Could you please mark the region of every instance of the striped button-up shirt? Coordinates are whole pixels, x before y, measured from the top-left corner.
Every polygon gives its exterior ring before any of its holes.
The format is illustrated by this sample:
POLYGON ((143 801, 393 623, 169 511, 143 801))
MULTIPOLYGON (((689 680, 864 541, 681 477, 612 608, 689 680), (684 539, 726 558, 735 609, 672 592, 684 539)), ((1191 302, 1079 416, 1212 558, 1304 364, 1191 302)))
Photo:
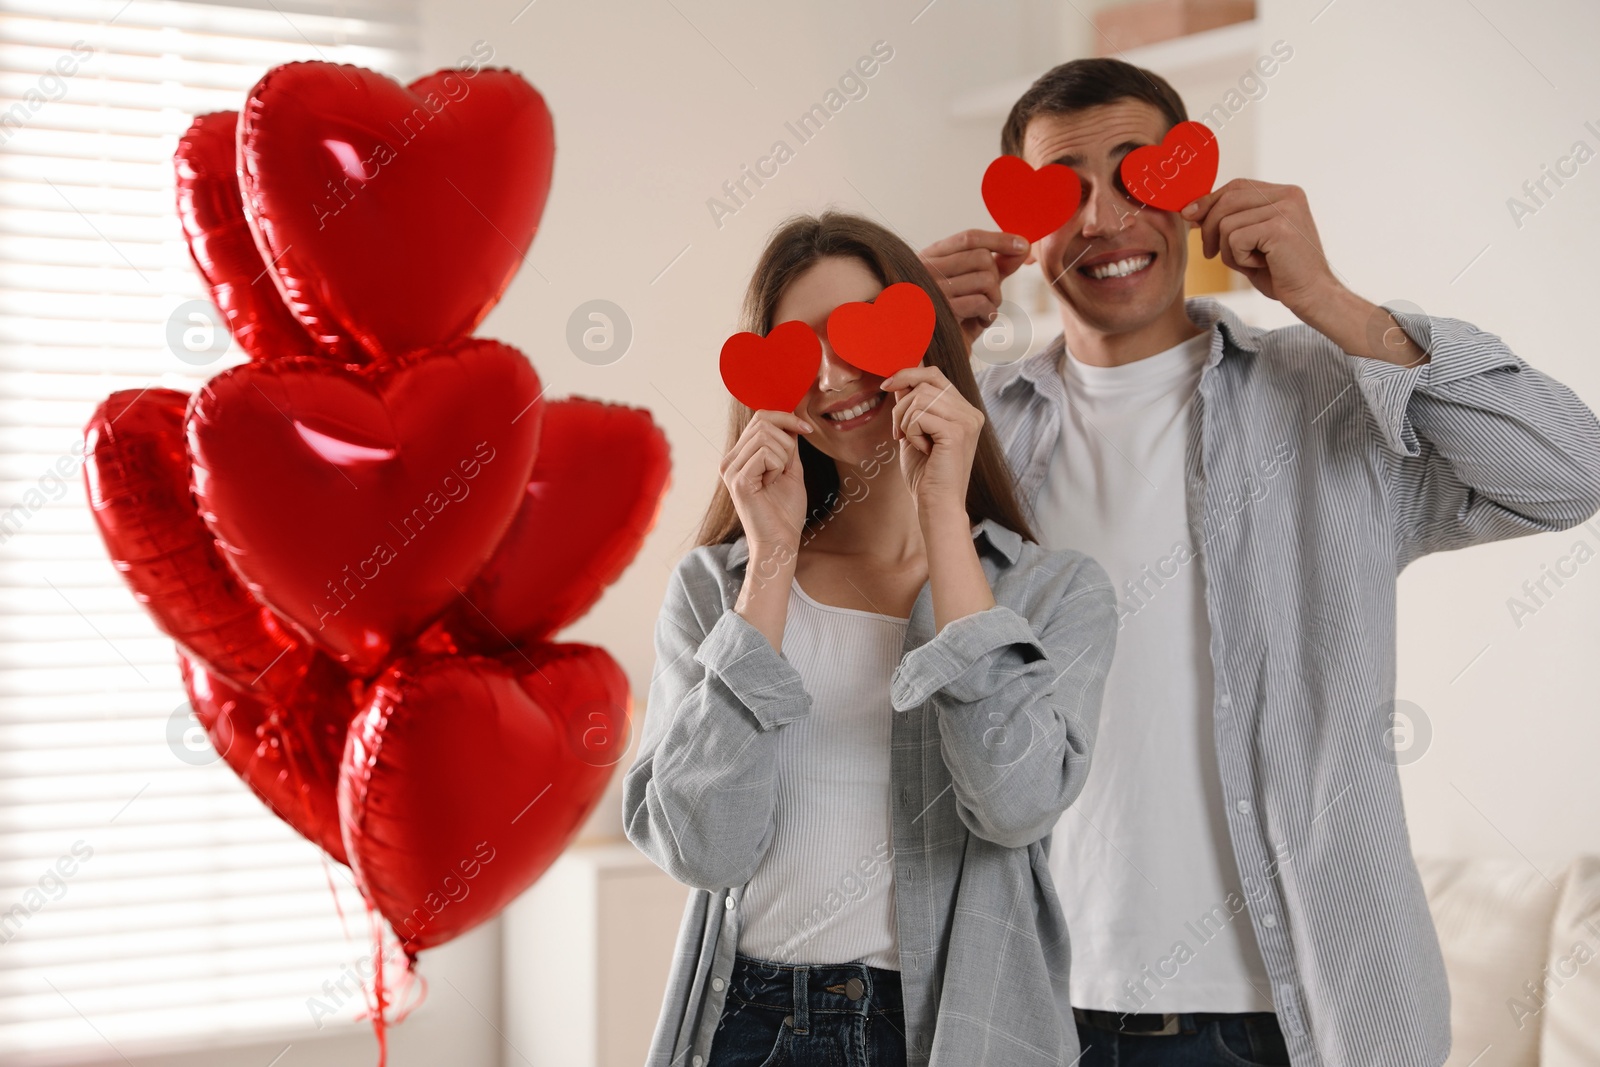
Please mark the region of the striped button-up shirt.
MULTIPOLYGON (((935 629, 930 585, 925 581, 907 623, 902 657, 889 682, 892 861, 908 1067, 1065 1067, 1080 1051, 1068 993, 1069 948, 1064 918, 1048 869, 1048 835, 1083 785, 1116 634, 1115 599, 1103 568, 1080 552, 1050 552, 987 518, 971 528, 996 604, 935 629)), ((647 1067, 708 1067, 709 1050, 730 991, 744 889, 772 839, 776 820, 776 733, 811 714, 811 699, 798 672, 734 606, 749 560, 743 536, 732 543, 695 548, 675 568, 656 627, 656 661, 638 753, 624 780, 624 823, 629 839, 673 877, 691 887, 647 1067)))
MULTIPOLYGON (((1449 995, 1441 953, 1411 852, 1393 749, 1388 744, 1395 684, 1397 574, 1421 554, 1576 525, 1600 509, 1600 429, 1592 412, 1566 387, 1527 365, 1498 338, 1459 320, 1394 311, 1398 323, 1431 357, 1411 368, 1347 354, 1307 325, 1267 331, 1248 327, 1215 299, 1190 298, 1189 320, 1212 333, 1186 445, 1186 500, 1191 538, 1202 564, 1214 679, 1215 741, 1230 839, 1279 1018, 1296 1067, 1438 1067, 1450 1047, 1449 995)), ((1065 398, 1060 338, 1042 353, 980 374, 980 391, 1026 502, 1035 499, 1059 446, 1065 398)))

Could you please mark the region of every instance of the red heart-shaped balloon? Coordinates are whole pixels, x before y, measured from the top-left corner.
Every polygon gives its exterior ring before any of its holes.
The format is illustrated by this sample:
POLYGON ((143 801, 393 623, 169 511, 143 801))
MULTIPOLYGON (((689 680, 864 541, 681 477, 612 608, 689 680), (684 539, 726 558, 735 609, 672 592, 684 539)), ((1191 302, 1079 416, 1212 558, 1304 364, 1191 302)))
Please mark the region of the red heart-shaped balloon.
POLYGON ((748 407, 759 410, 793 411, 815 381, 821 358, 820 340, 813 329, 803 321, 791 320, 775 326, 765 337, 751 332, 742 332, 727 338, 721 350, 719 364, 725 386, 733 396, 748 407))
POLYGON ((1202 122, 1186 121, 1175 125, 1166 135, 1160 145, 1150 145, 1131 150, 1124 157, 1120 167, 1123 184, 1130 194, 1143 203, 1162 210, 1177 211, 1210 192, 1218 171, 1219 158, 1217 137, 1202 122))
POLYGON ((839 305, 830 314, 826 324, 829 343, 840 358, 856 367, 886 378, 901 369, 918 365, 924 357, 935 328, 935 310, 929 295, 916 283, 902 282, 888 286, 871 302, 852 302, 839 305))
POLYGON ((585 614, 632 561, 655 522, 671 471, 667 438, 645 409, 575 397, 546 403, 538 456, 512 528, 468 591, 464 602, 451 609, 445 625, 454 635, 471 635, 478 650, 496 650, 509 643, 540 642, 585 614))
POLYGON ((85 427, 84 477, 92 514, 114 566, 161 630, 186 648, 211 671, 266 700, 285 701, 300 688, 304 674, 322 654, 255 600, 218 552, 213 534, 201 519, 190 494, 190 465, 184 430, 190 394, 167 389, 151 388, 116 392, 99 405, 85 427))
POLYGON ((1077 211, 1081 197, 1081 183, 1076 173, 1066 165, 1052 163, 1036 170, 1020 157, 1003 155, 994 160, 985 171, 981 187, 983 200, 991 215, 1002 230, 1022 236, 1030 242, 1038 241, 1069 221, 1077 211))
POLYGON ((518 74, 504 70, 441 70, 404 86, 373 70, 321 62, 296 62, 273 68, 250 90, 239 134, 241 187, 255 237, 293 313, 325 347, 346 334, 377 360, 446 345, 469 335, 500 297, 531 245, 550 186, 554 149, 552 120, 541 95, 518 74))
POLYGON ((398 645, 420 632, 467 587, 493 553, 515 516, 535 460, 543 404, 537 375, 523 354, 498 342, 474 339, 444 350, 353 370, 325 360, 298 356, 235 367, 209 380, 191 406, 187 427, 193 490, 203 519, 252 594, 363 679, 375 673, 398 645))
POLYGON ((578 832, 626 748, 631 701, 624 673, 603 649, 582 645, 537 645, 498 660, 481 657, 402 657, 375 681, 369 706, 352 722, 343 759, 338 795, 347 851, 360 886, 403 943, 408 956, 448 941, 494 916, 542 874, 578 832))
POLYGON ((347 686, 348 677, 326 658, 319 659, 287 704, 259 699, 209 671, 180 648, 178 657, 183 684, 193 710, 216 751, 253 792, 284 822, 343 864, 349 862, 341 835, 336 790, 348 724, 355 711, 347 686))
MULTIPOLYGON (((237 113, 229 111, 198 116, 180 140, 174 158, 177 211, 193 261, 236 342, 255 360, 313 351, 312 338, 290 312, 258 250, 245 215, 237 174, 237 113)), ((349 361, 363 361, 366 356, 341 333, 326 339, 329 355, 349 361)))

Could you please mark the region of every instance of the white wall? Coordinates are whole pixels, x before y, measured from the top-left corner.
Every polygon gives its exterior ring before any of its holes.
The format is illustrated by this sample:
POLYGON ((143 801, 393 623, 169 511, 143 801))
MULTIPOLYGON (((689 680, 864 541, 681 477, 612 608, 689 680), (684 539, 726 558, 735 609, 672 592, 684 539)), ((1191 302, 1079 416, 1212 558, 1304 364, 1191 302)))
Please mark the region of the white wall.
MULTIPOLYGON (((1261 103, 1260 178, 1306 188, 1329 259, 1355 289, 1372 300, 1405 299, 1433 314, 1463 318, 1501 336, 1524 358, 1600 408, 1600 370, 1592 321, 1600 279, 1600 158, 1588 163, 1518 229, 1505 202, 1581 139, 1600 153, 1600 7, 1589 3, 1431 0, 1338 0, 1319 15, 1328 0, 1265 0, 1266 38, 1291 40, 1296 52, 1261 103)), ((1600 852, 1600 557, 1590 561, 1518 627, 1506 603, 1581 540, 1600 553, 1600 522, 1594 530, 1542 535, 1422 559, 1401 576, 1398 697, 1420 706, 1432 728, 1431 745, 1402 771, 1415 852, 1524 858, 1552 877, 1575 852, 1600 852)))

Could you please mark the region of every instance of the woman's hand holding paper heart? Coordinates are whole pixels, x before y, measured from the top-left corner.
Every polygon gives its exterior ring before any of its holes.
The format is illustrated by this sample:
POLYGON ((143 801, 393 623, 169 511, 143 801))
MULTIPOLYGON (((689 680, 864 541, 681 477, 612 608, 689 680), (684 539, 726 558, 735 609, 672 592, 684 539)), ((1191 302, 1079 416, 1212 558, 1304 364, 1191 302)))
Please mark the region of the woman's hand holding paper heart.
POLYGON ((718 470, 728 489, 754 558, 769 552, 781 552, 791 557, 798 549, 807 500, 797 434, 814 430, 811 424, 790 412, 757 410, 732 449, 722 460, 718 470))
POLYGON ((923 519, 939 511, 965 514, 968 482, 980 432, 985 420, 983 412, 969 403, 937 367, 917 366, 899 370, 883 380, 882 387, 896 395, 891 415, 893 434, 899 441, 899 469, 923 519))

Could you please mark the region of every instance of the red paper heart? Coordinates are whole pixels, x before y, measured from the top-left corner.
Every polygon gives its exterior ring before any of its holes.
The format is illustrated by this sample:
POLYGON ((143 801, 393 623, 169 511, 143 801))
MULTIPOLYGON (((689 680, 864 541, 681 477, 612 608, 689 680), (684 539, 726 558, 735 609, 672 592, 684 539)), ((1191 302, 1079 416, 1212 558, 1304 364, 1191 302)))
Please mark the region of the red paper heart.
POLYGON ((922 361, 932 337, 935 325, 935 310, 929 295, 918 285, 906 281, 888 286, 871 302, 852 302, 839 305, 831 312, 827 321, 827 333, 830 344, 839 357, 854 366, 882 377, 888 377, 898 370, 917 365, 922 361))
POLYGON ((569 398, 546 403, 538 456, 514 524, 461 602, 447 616, 447 628, 459 635, 471 635, 479 650, 542 641, 586 613, 634 558, 655 521, 670 475, 669 445, 647 410, 581 398, 569 398))
POLYGON ((1081 183, 1076 173, 1066 165, 1052 163, 1036 170, 1020 157, 1003 155, 994 160, 986 170, 982 182, 982 194, 986 207, 1002 230, 1022 236, 1030 242, 1038 241, 1068 222, 1077 211, 1081 197, 1081 183))
MULTIPOLYGON (((287 308, 258 249, 245 216, 237 175, 236 112, 227 111, 198 116, 181 139, 174 157, 177 211, 193 261, 236 342, 254 359, 312 352, 313 340, 287 308)), ((351 361, 363 361, 366 356, 341 334, 330 339, 329 355, 351 361)))
POLYGON ((394 663, 374 684, 370 706, 351 723, 338 792, 347 850, 362 890, 390 924, 410 956, 449 940, 493 917, 546 870, 581 828, 626 747, 631 701, 624 673, 603 649, 582 645, 543 645, 497 660, 480 657, 406 657, 394 663))
POLYGON ((183 684, 191 706, 216 751, 253 792, 283 821, 341 863, 348 863, 339 823, 336 789, 348 724, 355 710, 346 687, 347 677, 326 658, 321 658, 286 705, 252 696, 206 669, 180 648, 178 657, 183 684))
POLYGON ((499 299, 531 245, 550 185, 554 151, 552 122, 542 96, 519 75, 508 70, 442 70, 404 86, 381 74, 353 66, 298 61, 270 69, 250 92, 240 128, 240 180, 255 237, 295 315, 325 347, 347 334, 376 359, 442 346, 467 336, 499 299))
POLYGON ((162 388, 115 392, 97 408, 85 427, 84 476, 91 512, 113 564, 155 623, 212 671, 265 699, 286 701, 300 686, 303 675, 322 655, 254 599, 217 550, 214 537, 200 517, 190 496, 190 464, 183 433, 190 394, 162 388))
POLYGON ((775 326, 765 337, 751 332, 742 332, 727 338, 721 350, 719 365, 725 386, 734 397, 749 408, 792 412, 815 382, 821 359, 820 339, 808 324, 793 319, 775 326))
POLYGON ((209 380, 191 407, 187 428, 195 494, 202 516, 251 593, 361 677, 373 675, 398 645, 420 632, 471 583, 511 524, 533 468, 542 413, 538 377, 522 353, 497 342, 474 339, 438 353, 416 355, 354 371, 322 359, 296 357, 235 367, 209 380))
POLYGON ((1150 145, 1131 150, 1124 156, 1120 169, 1124 186, 1135 198, 1148 205, 1162 210, 1177 211, 1210 192, 1218 170, 1218 143, 1212 131, 1201 122, 1187 121, 1175 125, 1166 135, 1160 145, 1150 145))

